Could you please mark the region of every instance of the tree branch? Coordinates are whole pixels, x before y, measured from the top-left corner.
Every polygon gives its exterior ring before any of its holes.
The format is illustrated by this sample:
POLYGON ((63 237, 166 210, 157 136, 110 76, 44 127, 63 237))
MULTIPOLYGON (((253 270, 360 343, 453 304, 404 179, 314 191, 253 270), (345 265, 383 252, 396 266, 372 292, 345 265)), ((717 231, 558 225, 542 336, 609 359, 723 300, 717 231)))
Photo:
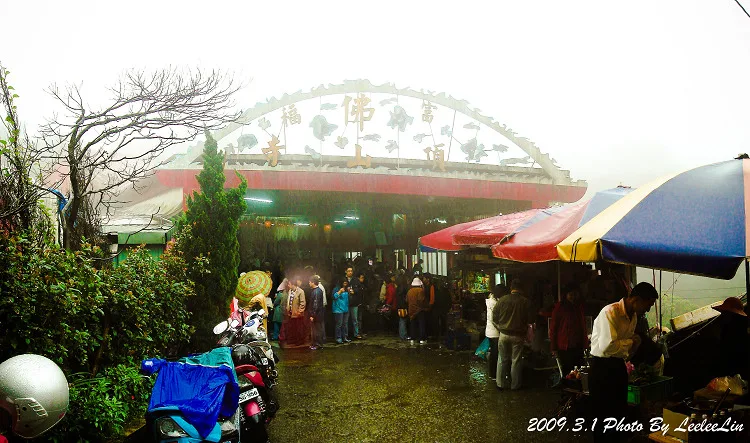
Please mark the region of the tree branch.
MULTIPOLYGON (((86 104, 79 86, 68 86, 63 93, 55 84, 48 90, 65 111, 65 116, 54 115, 41 129, 41 136, 45 146, 44 158, 64 164, 67 168, 65 175, 70 180, 72 200, 84 205, 83 200, 97 197, 104 201, 116 197, 119 187, 147 176, 164 163, 157 160, 168 148, 179 143, 193 140, 205 130, 216 130, 236 120, 240 113, 234 111, 233 95, 241 88, 230 75, 217 71, 184 70, 170 67, 150 73, 134 70, 126 72, 114 86, 106 89, 110 95, 107 106, 92 108, 86 104)), ((74 203, 71 208, 71 217, 77 218, 78 206, 74 203)), ((77 220, 68 220, 66 230, 71 230, 77 220)))

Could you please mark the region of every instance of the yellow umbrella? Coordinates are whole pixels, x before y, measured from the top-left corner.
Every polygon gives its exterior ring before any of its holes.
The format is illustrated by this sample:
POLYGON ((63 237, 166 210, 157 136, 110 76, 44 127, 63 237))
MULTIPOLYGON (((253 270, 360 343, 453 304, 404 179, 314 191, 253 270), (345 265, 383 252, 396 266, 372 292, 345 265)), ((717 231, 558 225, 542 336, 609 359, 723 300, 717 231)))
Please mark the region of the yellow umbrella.
POLYGON ((601 239, 606 234, 627 214, 647 196, 657 188, 679 174, 672 175, 658 179, 634 190, 601 212, 568 236, 556 246, 559 257, 562 261, 577 262, 593 262, 601 258, 601 239))
MULTIPOLYGON (((246 307, 258 303, 267 314, 269 313, 265 300, 266 297, 270 292, 272 285, 272 280, 265 272, 259 271, 252 271, 246 273, 239 278, 235 294, 235 298, 237 298, 241 306, 246 307)), ((263 321, 264 327, 268 326, 265 318, 263 321)))

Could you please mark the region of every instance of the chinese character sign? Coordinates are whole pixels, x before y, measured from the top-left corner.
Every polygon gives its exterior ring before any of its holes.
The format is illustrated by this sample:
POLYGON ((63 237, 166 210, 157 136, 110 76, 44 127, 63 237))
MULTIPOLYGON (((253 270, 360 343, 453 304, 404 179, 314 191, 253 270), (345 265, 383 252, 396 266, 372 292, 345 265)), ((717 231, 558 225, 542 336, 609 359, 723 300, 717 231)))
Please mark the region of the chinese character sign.
POLYGON ((425 122, 430 123, 432 122, 434 117, 432 113, 432 109, 437 109, 437 106, 433 105, 428 101, 423 101, 422 107, 423 109, 422 120, 425 122))
POLYGON ((301 116, 296 109, 294 104, 290 105, 288 111, 286 107, 283 108, 282 117, 282 123, 284 126, 289 125, 301 124, 301 116))
MULTIPOLYGON (((249 161, 270 168, 279 164, 284 168, 291 166, 288 154, 294 156, 294 163, 299 165, 298 156, 305 156, 306 164, 330 164, 345 168, 350 161, 353 169, 367 167, 368 153, 372 159, 372 167, 421 170, 430 175, 442 175, 452 169, 453 161, 465 156, 468 163, 538 166, 517 160, 535 148, 528 140, 517 136, 506 127, 485 119, 481 112, 447 95, 408 90, 403 92, 389 84, 371 87, 360 81, 339 87, 328 86, 271 100, 251 112, 245 112, 238 122, 244 125, 243 131, 231 132, 234 154, 227 141, 222 143, 228 158, 245 164, 249 161), (259 154, 246 160, 237 156, 259 154), (344 112, 344 126, 339 120, 344 112), (247 152, 254 146, 255 151, 247 152)), ((465 164, 458 168, 463 171, 465 164)))
POLYGON ((433 162, 433 169, 438 169, 443 172, 445 172, 445 151, 439 148, 445 147, 442 143, 434 146, 434 148, 429 146, 423 150, 427 155, 427 160, 433 162))
POLYGON ((345 125, 349 123, 359 123, 359 130, 364 131, 364 122, 371 120, 375 112, 375 108, 367 107, 371 100, 362 93, 360 93, 354 100, 354 106, 350 108, 352 98, 346 95, 342 105, 345 110, 345 125), (350 116, 355 118, 350 120, 350 116))
POLYGON ((355 158, 347 162, 347 166, 350 168, 354 168, 360 166, 367 168, 371 168, 371 158, 368 154, 363 160, 362 155, 362 148, 358 143, 355 146, 356 151, 355 158))
POLYGON ((442 143, 435 146, 433 156, 434 160, 434 164, 433 168, 436 168, 443 172, 446 172, 445 165, 445 151, 442 149, 438 149, 444 147, 442 143))
POLYGON ((274 167, 277 166, 279 158, 279 150, 286 147, 283 145, 279 145, 279 140, 276 136, 272 136, 272 140, 268 142, 268 147, 262 149, 263 154, 265 154, 268 160, 270 166, 274 167))

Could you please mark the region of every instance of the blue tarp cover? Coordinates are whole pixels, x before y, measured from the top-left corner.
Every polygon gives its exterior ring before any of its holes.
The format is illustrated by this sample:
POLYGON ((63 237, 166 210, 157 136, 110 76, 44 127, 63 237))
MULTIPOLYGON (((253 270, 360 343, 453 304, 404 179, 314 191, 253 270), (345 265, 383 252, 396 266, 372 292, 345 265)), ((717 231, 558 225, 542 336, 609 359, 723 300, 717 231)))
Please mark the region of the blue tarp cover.
POLYGON ((195 355, 178 362, 170 362, 160 359, 147 359, 142 362, 142 371, 147 374, 158 373, 148 409, 149 413, 156 408, 168 406, 177 406, 187 421, 196 428, 202 438, 206 438, 216 424, 219 416, 228 417, 234 413, 238 405, 239 390, 229 347, 215 349, 207 353, 195 355))

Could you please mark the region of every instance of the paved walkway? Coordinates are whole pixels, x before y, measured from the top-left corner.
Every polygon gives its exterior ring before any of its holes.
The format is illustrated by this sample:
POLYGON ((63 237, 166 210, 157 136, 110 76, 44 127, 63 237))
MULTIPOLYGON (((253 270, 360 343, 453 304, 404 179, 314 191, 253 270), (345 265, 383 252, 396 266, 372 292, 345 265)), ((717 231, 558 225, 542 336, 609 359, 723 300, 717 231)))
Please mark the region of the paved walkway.
POLYGON ((330 344, 317 351, 305 349, 281 349, 280 354, 278 394, 282 408, 268 428, 272 442, 559 442, 574 441, 584 443, 591 439, 588 435, 574 435, 570 432, 528 432, 530 419, 549 417, 559 398, 558 391, 544 387, 547 373, 530 372, 528 381, 532 387, 516 392, 500 392, 486 374, 486 362, 472 361, 473 352, 453 352, 434 342, 424 345, 410 344, 393 337, 371 337, 343 345, 330 344))

